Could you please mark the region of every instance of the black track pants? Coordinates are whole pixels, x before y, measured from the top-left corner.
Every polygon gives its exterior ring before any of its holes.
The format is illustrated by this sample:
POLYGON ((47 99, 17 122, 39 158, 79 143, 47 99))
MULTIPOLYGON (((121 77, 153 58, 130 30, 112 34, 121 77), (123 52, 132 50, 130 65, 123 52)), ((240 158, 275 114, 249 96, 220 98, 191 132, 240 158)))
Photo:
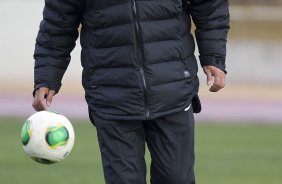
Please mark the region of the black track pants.
POLYGON ((90 118, 97 128, 98 140, 99 142, 106 184, 146 184, 146 166, 144 158, 145 148, 145 142, 146 142, 150 152, 152 160, 151 167, 151 184, 195 184, 194 171, 194 117, 192 109, 161 117, 153 120, 141 121, 132 121, 126 120, 110 121, 102 119, 92 115, 90 111, 90 118))

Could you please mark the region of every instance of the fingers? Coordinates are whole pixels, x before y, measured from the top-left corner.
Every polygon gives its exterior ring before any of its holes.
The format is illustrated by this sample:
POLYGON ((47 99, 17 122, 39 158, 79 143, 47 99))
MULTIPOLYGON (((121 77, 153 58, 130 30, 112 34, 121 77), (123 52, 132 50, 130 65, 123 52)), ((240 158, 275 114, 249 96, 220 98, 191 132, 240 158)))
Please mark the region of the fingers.
POLYGON ((36 90, 32 105, 33 107, 36 111, 40 111, 47 110, 47 108, 51 105, 52 97, 54 96, 55 92, 55 91, 49 89, 44 87, 42 87, 37 90, 36 90))
POLYGON ((212 92, 217 92, 223 88, 225 87, 225 73, 221 70, 220 69, 213 66, 204 66, 204 72, 206 73, 207 77, 207 84, 209 85, 213 84, 212 85, 209 90, 212 92))
POLYGON ((215 77, 214 75, 214 82, 210 89, 211 92, 217 92, 221 89, 224 88, 225 84, 224 86, 224 83, 222 83, 223 79, 222 81, 222 76, 220 76, 216 75, 215 77))
POLYGON ((53 90, 49 90, 49 91, 46 101, 47 106, 50 107, 51 105, 52 99, 55 94, 55 91, 53 90))
POLYGON ((210 68, 207 68, 205 71, 205 72, 207 76, 207 85, 211 85, 213 81, 213 78, 210 68))

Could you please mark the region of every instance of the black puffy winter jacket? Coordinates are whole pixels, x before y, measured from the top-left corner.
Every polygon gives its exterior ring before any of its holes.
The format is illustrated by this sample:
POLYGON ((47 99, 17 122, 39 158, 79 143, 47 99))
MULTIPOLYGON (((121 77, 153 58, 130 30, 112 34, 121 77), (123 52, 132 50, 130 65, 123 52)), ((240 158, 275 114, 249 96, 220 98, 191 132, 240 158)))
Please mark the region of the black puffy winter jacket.
POLYGON ((229 27, 229 21, 228 0, 101 0, 45 0, 45 6, 42 20, 36 42, 35 55, 35 89, 42 87, 47 87, 58 92, 61 85, 61 80, 70 61, 70 53, 75 46, 75 42, 78 36, 78 28, 81 23, 81 44, 82 48, 81 59, 83 70, 83 86, 86 92, 86 99, 90 109, 98 116, 108 119, 137 119, 142 120, 151 119, 183 110, 191 103, 191 99, 197 94, 199 84, 197 74, 198 68, 194 53, 194 39, 190 32, 192 18, 196 26, 196 37, 199 48, 201 65, 213 65, 225 71, 226 40, 229 27))

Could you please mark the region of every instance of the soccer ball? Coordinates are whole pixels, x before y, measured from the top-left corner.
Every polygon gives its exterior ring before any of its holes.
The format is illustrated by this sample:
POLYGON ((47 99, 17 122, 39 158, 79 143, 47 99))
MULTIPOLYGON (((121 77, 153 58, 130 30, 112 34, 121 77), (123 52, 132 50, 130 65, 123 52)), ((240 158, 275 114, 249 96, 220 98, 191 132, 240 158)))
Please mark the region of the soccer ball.
POLYGON ((74 142, 75 137, 73 128, 69 120, 64 116, 60 114, 54 112, 46 111, 42 111, 34 114, 27 119, 22 128, 21 135, 21 140, 24 150, 31 158, 37 162, 44 164, 52 164, 58 162, 62 160, 71 152, 74 142))

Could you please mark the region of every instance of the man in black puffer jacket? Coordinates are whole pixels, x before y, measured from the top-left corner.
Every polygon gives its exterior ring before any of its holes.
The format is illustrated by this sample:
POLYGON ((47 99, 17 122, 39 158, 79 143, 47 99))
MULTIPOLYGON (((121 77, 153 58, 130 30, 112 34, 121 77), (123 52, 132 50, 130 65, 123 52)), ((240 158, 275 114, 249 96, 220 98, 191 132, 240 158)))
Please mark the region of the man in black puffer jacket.
POLYGON ((81 59, 83 70, 83 86, 86 93, 85 97, 89 107, 89 113, 91 121, 97 128, 99 142, 102 155, 105 178, 107 184, 144 184, 146 172, 144 158, 145 140, 152 156, 151 173, 151 184, 194 184, 194 123, 193 112, 199 112, 201 108, 197 93, 199 86, 197 74, 198 68, 194 52, 194 40, 191 31, 191 17, 196 25, 196 37, 200 54, 200 61, 206 75, 210 91, 216 92, 225 86, 225 72, 226 40, 229 27, 229 21, 228 0, 102 0, 45 0, 45 6, 43 16, 36 42, 34 75, 35 79, 33 108, 38 111, 47 109, 50 105, 52 98, 60 90, 62 77, 70 61, 70 54, 75 46, 75 42, 78 37, 78 28, 81 24, 81 44, 82 48, 81 59))

